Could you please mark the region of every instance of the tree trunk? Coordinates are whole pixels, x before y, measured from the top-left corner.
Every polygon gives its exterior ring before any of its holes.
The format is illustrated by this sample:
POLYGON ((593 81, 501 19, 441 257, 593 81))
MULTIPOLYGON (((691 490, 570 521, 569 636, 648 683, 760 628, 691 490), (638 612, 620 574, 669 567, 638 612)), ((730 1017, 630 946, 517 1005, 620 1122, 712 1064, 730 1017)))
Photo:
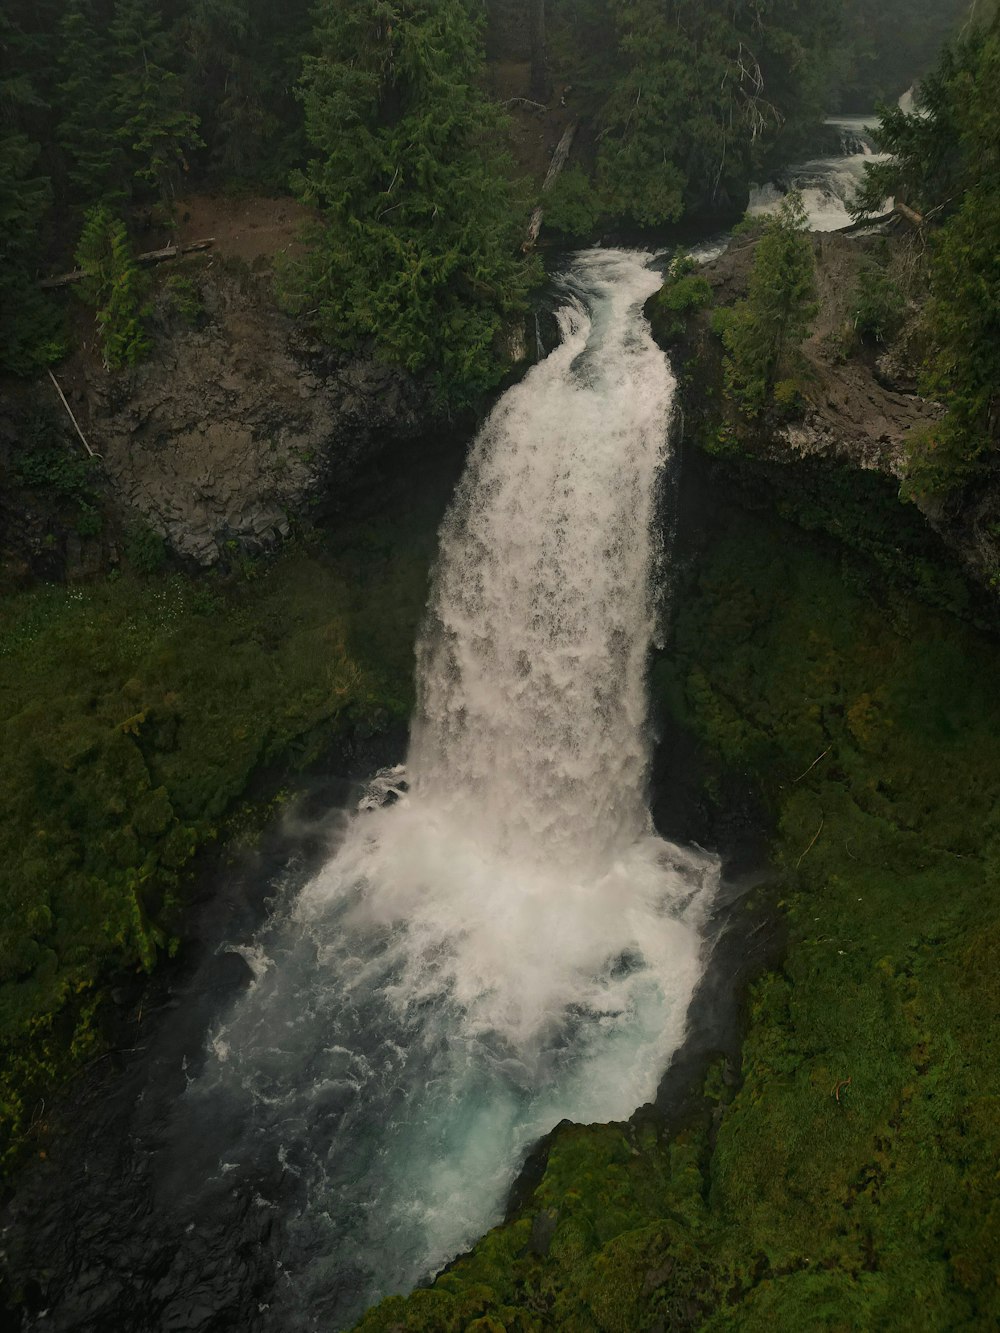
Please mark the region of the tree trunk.
MULTIPOLYGON (((579 122, 574 121, 565 130, 555 150, 542 187, 543 194, 549 190, 564 166, 569 156, 579 122)), ((543 221, 543 207, 540 203, 532 213, 523 248, 526 251, 533 248, 538 239, 543 221)))

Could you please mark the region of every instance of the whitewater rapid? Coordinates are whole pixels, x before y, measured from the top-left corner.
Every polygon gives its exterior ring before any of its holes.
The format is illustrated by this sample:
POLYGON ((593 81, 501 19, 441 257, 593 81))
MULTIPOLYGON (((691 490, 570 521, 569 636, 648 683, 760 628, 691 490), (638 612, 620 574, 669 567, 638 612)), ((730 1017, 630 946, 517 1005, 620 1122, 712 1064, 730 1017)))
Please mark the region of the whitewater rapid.
POLYGON ((650 746, 644 673, 656 621, 657 501, 675 385, 668 362, 650 335, 641 307, 662 281, 644 253, 596 250, 576 256, 560 284, 559 345, 499 400, 480 432, 440 535, 440 554, 417 656, 418 704, 406 767, 380 775, 347 825, 337 852, 244 954, 255 970, 254 984, 213 1032, 210 1060, 186 1096, 189 1115, 226 1124, 225 1153, 206 1145, 203 1169, 209 1189, 252 1183, 264 1208, 279 1209, 285 1277, 280 1327, 344 1327, 372 1300, 426 1278, 496 1222, 528 1145, 564 1118, 586 1122, 623 1118, 649 1099, 684 1034, 687 1008, 704 965, 703 929, 719 882, 717 858, 657 838, 645 803, 650 746))
MULTIPOLYGON (((797 190, 801 195, 810 230, 817 232, 835 231, 851 225, 854 221, 850 208, 865 178, 868 164, 888 161, 888 154, 875 152, 873 130, 878 125, 879 115, 874 110, 871 114, 829 116, 824 123, 839 133, 840 153, 789 165, 780 184, 773 181, 751 187, 748 214, 755 216, 776 214, 789 190, 797 190)), ((898 106, 906 115, 923 115, 915 85, 900 96, 898 106)), ((882 211, 890 212, 894 201, 886 198, 882 211)))

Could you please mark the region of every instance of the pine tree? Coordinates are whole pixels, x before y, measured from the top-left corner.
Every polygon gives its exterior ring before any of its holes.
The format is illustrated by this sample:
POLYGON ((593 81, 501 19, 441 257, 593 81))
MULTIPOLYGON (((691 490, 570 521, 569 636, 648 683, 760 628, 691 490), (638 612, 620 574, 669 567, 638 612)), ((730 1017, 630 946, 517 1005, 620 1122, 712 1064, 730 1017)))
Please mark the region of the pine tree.
POLYGON ((267 0, 193 0, 185 25, 187 104, 198 113, 212 168, 225 176, 257 179, 285 188, 290 171, 304 156, 301 107, 293 93, 310 33, 310 0, 287 0, 279 9, 267 0))
POLYGON ((724 316, 721 328, 726 349, 726 377, 728 390, 746 417, 756 418, 772 407, 781 378, 793 371, 795 358, 816 314, 815 293, 815 260, 805 212, 800 195, 790 194, 776 216, 768 222, 756 252, 747 297, 724 316))
POLYGON ((51 203, 50 180, 36 173, 41 148, 19 133, 0 133, 0 369, 19 375, 30 375, 43 366, 59 359, 63 351, 60 325, 55 310, 38 290, 34 259, 38 234, 51 203))
POLYGON ((57 89, 59 117, 57 140, 65 155, 67 176, 79 197, 88 202, 122 191, 121 170, 121 147, 116 136, 115 101, 109 82, 110 69, 108 44, 98 35, 90 0, 71 0, 60 22, 60 43, 58 61, 62 77, 57 89))
POLYGON ((202 144, 197 132, 197 117, 184 106, 182 79, 169 68, 173 52, 170 39, 161 26, 159 16, 144 0, 117 0, 110 30, 113 46, 114 75, 112 80, 118 136, 132 179, 167 201, 173 197, 179 176, 189 168, 187 155, 202 144))
POLYGON ((462 0, 323 0, 317 34, 319 54, 307 58, 302 87, 308 137, 318 153, 299 182, 303 198, 321 209, 326 223, 318 246, 299 279, 327 339, 344 346, 369 336, 382 355, 413 370, 432 366, 442 395, 452 397, 476 391, 495 381, 502 369, 493 353, 493 340, 505 317, 520 308, 536 269, 519 253, 527 209, 518 205, 508 182, 504 119, 475 86, 481 70, 480 31, 462 0))

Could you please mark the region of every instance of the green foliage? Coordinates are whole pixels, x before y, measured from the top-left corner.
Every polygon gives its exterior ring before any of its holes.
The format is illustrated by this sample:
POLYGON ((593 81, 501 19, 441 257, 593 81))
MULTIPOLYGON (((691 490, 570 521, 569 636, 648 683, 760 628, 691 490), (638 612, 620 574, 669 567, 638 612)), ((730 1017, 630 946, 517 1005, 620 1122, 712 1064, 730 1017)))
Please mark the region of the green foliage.
POLYGON ((116 122, 115 96, 111 81, 111 51, 108 43, 98 31, 97 22, 90 0, 70 0, 60 22, 59 67, 61 78, 56 90, 60 117, 56 132, 59 145, 65 155, 68 184, 85 199, 96 200, 123 193, 119 167, 121 151, 114 129, 116 122))
POLYGON ((147 310, 144 301, 147 284, 132 256, 124 223, 113 216, 105 206, 98 206, 88 212, 76 254, 76 260, 85 277, 77 284, 78 295, 94 309, 105 369, 116 370, 137 363, 147 354, 152 345, 142 323, 147 310))
POLYGON ((278 7, 269 0, 192 0, 184 27, 186 102, 199 116, 212 173, 232 182, 258 181, 276 190, 285 190, 291 169, 306 156, 301 109, 293 93, 310 40, 310 0, 290 0, 278 7))
POLYGON ((981 0, 920 0, 847 0, 844 6, 844 39, 851 58, 842 62, 838 80, 840 106, 867 111, 881 101, 892 102, 934 63, 942 46, 974 9, 985 7, 981 0))
POLYGON ((97 536, 102 526, 98 485, 100 462, 84 453, 75 437, 68 439, 63 433, 63 424, 46 410, 35 410, 19 423, 17 447, 13 459, 13 475, 18 486, 53 496, 62 505, 75 508, 74 523, 77 531, 84 536, 97 536))
POLYGON ((112 80, 116 136, 131 178, 164 200, 173 199, 179 177, 189 169, 188 155, 202 143, 197 133, 197 116, 185 108, 183 82, 169 67, 175 51, 170 37, 161 27, 159 14, 143 0, 116 0, 113 20, 109 30, 113 48, 114 74, 112 80))
POLYGON ((163 282, 163 290, 170 310, 181 320, 190 327, 197 327, 204 312, 204 305, 200 290, 191 279, 181 274, 172 274, 163 282))
POLYGON ((30 448, 18 453, 15 460, 15 473, 18 483, 27 488, 39 488, 50 489, 63 498, 93 498, 92 484, 94 476, 95 460, 57 445, 30 448))
POLYGON ((321 208, 324 221, 311 255, 289 283, 302 308, 312 310, 322 335, 334 345, 352 347, 367 338, 381 356, 412 371, 431 370, 441 398, 458 401, 494 384, 506 370, 494 352, 494 340, 506 318, 522 310, 529 286, 539 269, 519 253, 526 211, 517 205, 508 181, 503 118, 475 86, 481 70, 478 26, 464 0, 401 0, 397 3, 328 0, 317 9, 317 54, 306 58, 302 87, 308 137, 318 154, 298 182, 304 200, 321 208))
POLYGON ((943 423, 913 439, 906 482, 912 494, 945 492, 969 483, 995 455, 1000 442, 1000 411, 997 386, 1000 381, 1000 341, 997 322, 1000 294, 1000 114, 996 93, 1000 72, 1000 12, 988 26, 972 30, 943 54, 938 66, 920 87, 920 113, 908 116, 897 110, 883 110, 878 133, 879 145, 894 155, 892 161, 871 167, 858 207, 860 213, 872 211, 885 193, 896 193, 941 226, 932 236, 927 267, 931 298, 923 316, 930 346, 923 391, 943 400, 949 410, 943 423))
POLYGON ((870 262, 862 266, 852 304, 851 316, 854 332, 862 341, 880 343, 888 342, 901 328, 906 312, 906 302, 898 283, 882 263, 870 262))
POLYGON ((680 254, 671 261, 664 284, 647 305, 647 312, 655 338, 662 347, 667 348, 679 342, 686 332, 688 318, 692 313, 709 307, 714 299, 710 283, 700 272, 697 264, 687 254, 680 254))
POLYGON ((725 312, 720 311, 722 337, 726 349, 725 372, 728 392, 745 418, 755 419, 774 407, 790 407, 788 385, 782 390, 783 403, 777 400, 775 387, 795 369, 799 349, 815 316, 815 261, 801 197, 789 194, 776 217, 768 221, 756 251, 747 299, 725 312))
POLYGON ((52 306, 37 289, 33 251, 51 200, 50 181, 38 172, 39 147, 22 134, 0 128, 0 370, 27 377, 59 359, 64 351, 59 320, 52 306))
POLYGON ((133 525, 126 532, 123 547, 125 559, 132 570, 141 575, 153 575, 160 571, 166 561, 167 553, 165 544, 161 536, 153 529, 146 524, 140 522, 133 525))
POLYGON ((592 183, 583 169, 577 165, 569 165, 562 171, 549 191, 543 198, 545 227, 569 237, 587 238, 593 234, 601 215, 600 201, 592 183))
POLYGON ((147 529, 133 529, 124 539, 126 570, 112 580, 80 588, 43 587, 7 598, 0 607, 0 794, 6 812, 0 834, 0 873, 5 910, 0 931, 0 1165, 9 1165, 42 1097, 48 1099, 97 1041, 93 1010, 109 970, 151 965, 177 922, 172 914, 193 854, 223 834, 229 814, 263 764, 304 764, 333 737, 356 722, 367 728, 405 720, 413 704, 413 642, 422 617, 442 498, 414 493, 411 485, 400 499, 383 496, 379 520, 340 527, 337 547, 314 557, 298 551, 256 571, 252 582, 143 573, 159 560, 163 543, 147 529))
POLYGON ((761 1330, 984 1327, 1000 1316, 995 1163, 1000 1152, 1000 1049, 982 1019, 1000 1002, 993 956, 1000 941, 1000 786, 993 753, 1000 712, 995 690, 996 644, 886 587, 864 562, 839 556, 766 517, 723 508, 692 584, 680 595, 673 643, 654 671, 654 691, 674 720, 710 748, 707 791, 728 772, 751 777, 777 821, 773 850, 789 944, 783 964, 752 987, 740 1087, 731 1090, 710 1069, 704 1111, 669 1139, 652 1126, 563 1127, 557 1132, 542 1183, 516 1220, 490 1233, 426 1292, 386 1300, 359 1323, 361 1331, 465 1329, 473 1316, 516 1330, 761 1330), (534 1243, 542 1225, 551 1242, 534 1243))
POLYGON ((827 94, 821 69, 835 40, 843 8, 838 0, 821 0, 806 7, 784 0, 768 5, 733 5, 694 0, 608 0, 617 49, 611 58, 610 85, 599 115, 598 179, 608 211, 649 227, 675 221, 685 212, 731 210, 743 199, 758 164, 782 132, 790 136, 797 124, 818 121, 827 94))

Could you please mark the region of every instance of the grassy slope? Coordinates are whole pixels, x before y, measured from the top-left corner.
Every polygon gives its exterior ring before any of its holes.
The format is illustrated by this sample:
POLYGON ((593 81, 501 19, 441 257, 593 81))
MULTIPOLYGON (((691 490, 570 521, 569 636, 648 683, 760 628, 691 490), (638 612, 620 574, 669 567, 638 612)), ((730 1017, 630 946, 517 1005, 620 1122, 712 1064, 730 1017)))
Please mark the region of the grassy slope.
POLYGON ((1000 899, 997 894, 1000 704, 995 691, 997 647, 968 628, 877 581, 868 562, 805 537, 795 529, 734 510, 723 517, 693 585, 683 594, 673 645, 654 673, 656 698, 711 749, 719 772, 749 768, 776 816, 775 854, 790 937, 785 963, 754 986, 740 1088, 734 1093, 713 1069, 706 1085, 706 1113, 668 1142, 647 1125, 567 1129, 557 1135, 543 1182, 517 1222, 495 1231, 429 1291, 387 1300, 360 1323, 363 1330, 683 1329, 951 1329, 983 1327, 1000 1317, 1000 1190, 1000 1053, 993 1023, 1000 1001, 994 963, 1000 938, 1000 899))
POLYGON ((15 1161, 26 1131, 57 1087, 100 1045, 99 1014, 107 978, 117 968, 151 966, 178 922, 188 866, 197 851, 225 837, 253 778, 263 770, 288 771, 308 761, 339 735, 406 719, 412 707, 412 655, 444 489, 433 484, 434 495, 383 496, 383 516, 356 522, 331 546, 293 549, 269 566, 250 567, 239 580, 128 575, 78 588, 43 587, 9 598, 0 606, 0 799, 5 813, 0 833, 0 1161, 15 1161))

